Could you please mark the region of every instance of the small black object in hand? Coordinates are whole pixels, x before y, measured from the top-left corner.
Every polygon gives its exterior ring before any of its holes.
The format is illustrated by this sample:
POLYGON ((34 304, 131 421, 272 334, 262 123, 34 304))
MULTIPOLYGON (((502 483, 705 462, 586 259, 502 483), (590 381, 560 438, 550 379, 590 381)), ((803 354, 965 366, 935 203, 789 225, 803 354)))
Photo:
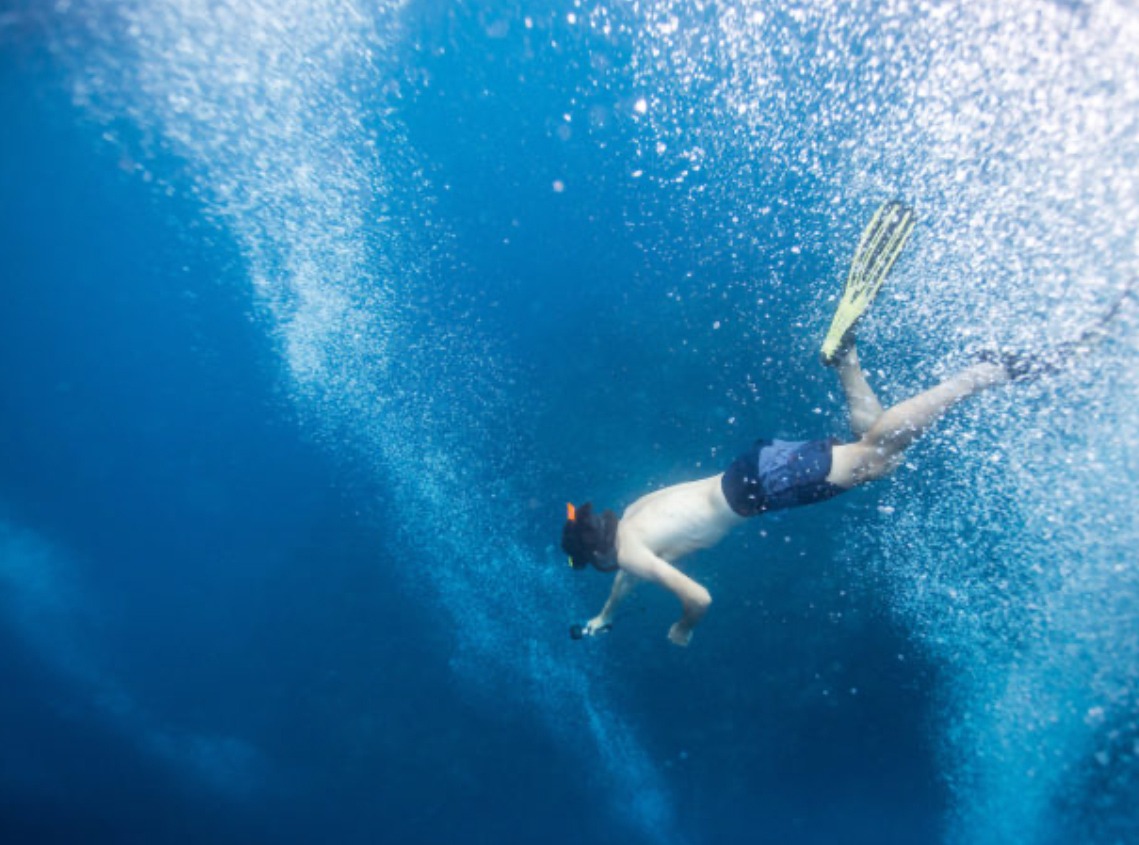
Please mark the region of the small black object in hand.
POLYGON ((612 628, 612 624, 607 624, 597 627, 592 633, 586 630, 586 626, 578 624, 571 624, 570 629, 570 633, 571 639, 578 640, 585 638, 587 636, 595 635, 609 632, 612 628))

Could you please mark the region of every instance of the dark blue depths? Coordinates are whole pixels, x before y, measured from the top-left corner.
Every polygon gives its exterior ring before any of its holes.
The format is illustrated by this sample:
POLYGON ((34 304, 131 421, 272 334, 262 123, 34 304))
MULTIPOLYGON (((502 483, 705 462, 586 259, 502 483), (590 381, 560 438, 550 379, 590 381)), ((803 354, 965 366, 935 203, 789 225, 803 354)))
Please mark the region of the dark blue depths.
MULTIPOLYGON (((280 362, 252 295, 239 249, 183 189, 170 197, 140 180, 101 137, 103 128, 74 111, 55 66, 33 44, 2 55, 0 145, 0 498, 4 518, 64 552, 66 572, 94 613, 43 615, 70 625, 71 651, 59 661, 13 617, 0 626, 0 839, 15 842, 627 842, 633 836, 586 765, 505 689, 475 690, 448 665, 461 631, 391 571, 409 563, 396 526, 384 523, 386 480, 357 471, 311 439, 283 390, 280 362), (237 737, 257 751, 242 768, 252 785, 218 791, 176 752, 200 736, 237 737)), ((589 58, 586 45, 569 42, 564 64, 533 67, 524 81, 510 43, 480 40, 477 19, 424 6, 416 20, 423 49, 407 51, 434 82, 408 94, 401 117, 434 185, 447 185, 433 212, 453 234, 454 266, 438 286, 455 285, 523 366, 517 401, 538 455, 588 448, 589 460, 520 467, 519 488, 547 505, 516 533, 539 557, 557 535, 560 500, 587 490, 595 477, 623 505, 654 483, 683 479, 715 447, 726 461, 756 434, 826 436, 842 429, 812 413, 829 386, 808 355, 795 296, 788 296, 762 331, 720 315, 744 313, 754 296, 741 286, 710 291, 709 282, 762 272, 762 256, 720 252, 711 222, 674 219, 649 190, 627 188, 629 130, 615 118, 605 150, 591 137, 558 138, 550 104, 589 58), (619 416, 637 429, 624 442, 594 442, 592 420, 619 416), (657 220, 647 244, 628 244, 622 220, 631 213, 657 220), (685 294, 668 324, 661 319, 662 291, 675 287, 685 294), (557 373, 592 379, 586 408, 557 373), (757 368, 752 349, 799 358, 757 368), (747 375, 760 378, 764 405, 742 391, 747 375)), ((674 610, 668 597, 644 594, 605 641, 563 646, 609 651, 614 692, 663 775, 681 837, 694 842, 929 842, 938 840, 946 801, 929 732, 936 677, 890 621, 882 596, 835 561, 835 543, 845 521, 874 506, 872 491, 754 525, 700 563, 718 603, 690 652, 672 651, 663 638, 674 610), (717 588, 728 579, 752 605, 750 617, 717 588), (755 568, 718 576, 716 560, 755 568)), ((567 571, 567 618, 552 619, 534 636, 562 639, 571 613, 592 612, 606 589, 597 575, 586 588, 567 571)), ((784 283, 807 285, 834 271, 829 258, 804 256, 784 283)), ((177 161, 154 164, 179 186, 177 161)))

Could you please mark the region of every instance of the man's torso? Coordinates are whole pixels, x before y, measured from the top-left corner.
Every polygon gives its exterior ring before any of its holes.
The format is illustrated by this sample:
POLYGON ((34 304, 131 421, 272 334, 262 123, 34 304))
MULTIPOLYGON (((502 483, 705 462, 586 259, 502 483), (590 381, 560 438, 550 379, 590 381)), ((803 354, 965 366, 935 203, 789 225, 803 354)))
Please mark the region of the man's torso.
POLYGON ((626 509, 617 528, 618 561, 623 545, 638 544, 670 563, 693 551, 715 545, 732 528, 745 520, 732 511, 721 490, 721 475, 668 487, 640 498, 626 509))

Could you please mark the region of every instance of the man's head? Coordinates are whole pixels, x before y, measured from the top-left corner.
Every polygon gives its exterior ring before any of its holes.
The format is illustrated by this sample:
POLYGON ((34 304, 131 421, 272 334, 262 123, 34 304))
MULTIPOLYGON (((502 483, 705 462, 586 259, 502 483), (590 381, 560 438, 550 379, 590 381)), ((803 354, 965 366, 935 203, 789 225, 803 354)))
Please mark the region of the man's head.
POLYGON ((570 559, 570 565, 575 569, 581 569, 591 564, 600 571, 610 572, 618 568, 615 558, 615 542, 618 519, 614 511, 606 510, 598 514, 593 511, 591 502, 577 507, 567 503, 567 519, 563 527, 562 547, 570 559))

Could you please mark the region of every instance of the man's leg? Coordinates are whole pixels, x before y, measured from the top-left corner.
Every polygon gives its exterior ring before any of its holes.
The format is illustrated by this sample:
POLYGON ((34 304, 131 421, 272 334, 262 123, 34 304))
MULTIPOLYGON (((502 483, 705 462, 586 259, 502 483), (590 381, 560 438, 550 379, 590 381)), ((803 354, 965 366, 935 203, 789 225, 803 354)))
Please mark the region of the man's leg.
POLYGON ((857 443, 834 446, 832 467, 827 480, 841 487, 851 487, 889 474, 900 462, 904 451, 934 423, 961 400, 986 389, 1007 383, 1010 378, 1004 367, 995 363, 979 363, 968 368, 938 385, 882 412, 857 443))
POLYGON ((848 406, 850 426, 856 436, 861 437, 866 434, 883 413, 883 409, 876 395, 868 383, 861 366, 853 340, 852 340, 838 361, 837 368, 848 406))

